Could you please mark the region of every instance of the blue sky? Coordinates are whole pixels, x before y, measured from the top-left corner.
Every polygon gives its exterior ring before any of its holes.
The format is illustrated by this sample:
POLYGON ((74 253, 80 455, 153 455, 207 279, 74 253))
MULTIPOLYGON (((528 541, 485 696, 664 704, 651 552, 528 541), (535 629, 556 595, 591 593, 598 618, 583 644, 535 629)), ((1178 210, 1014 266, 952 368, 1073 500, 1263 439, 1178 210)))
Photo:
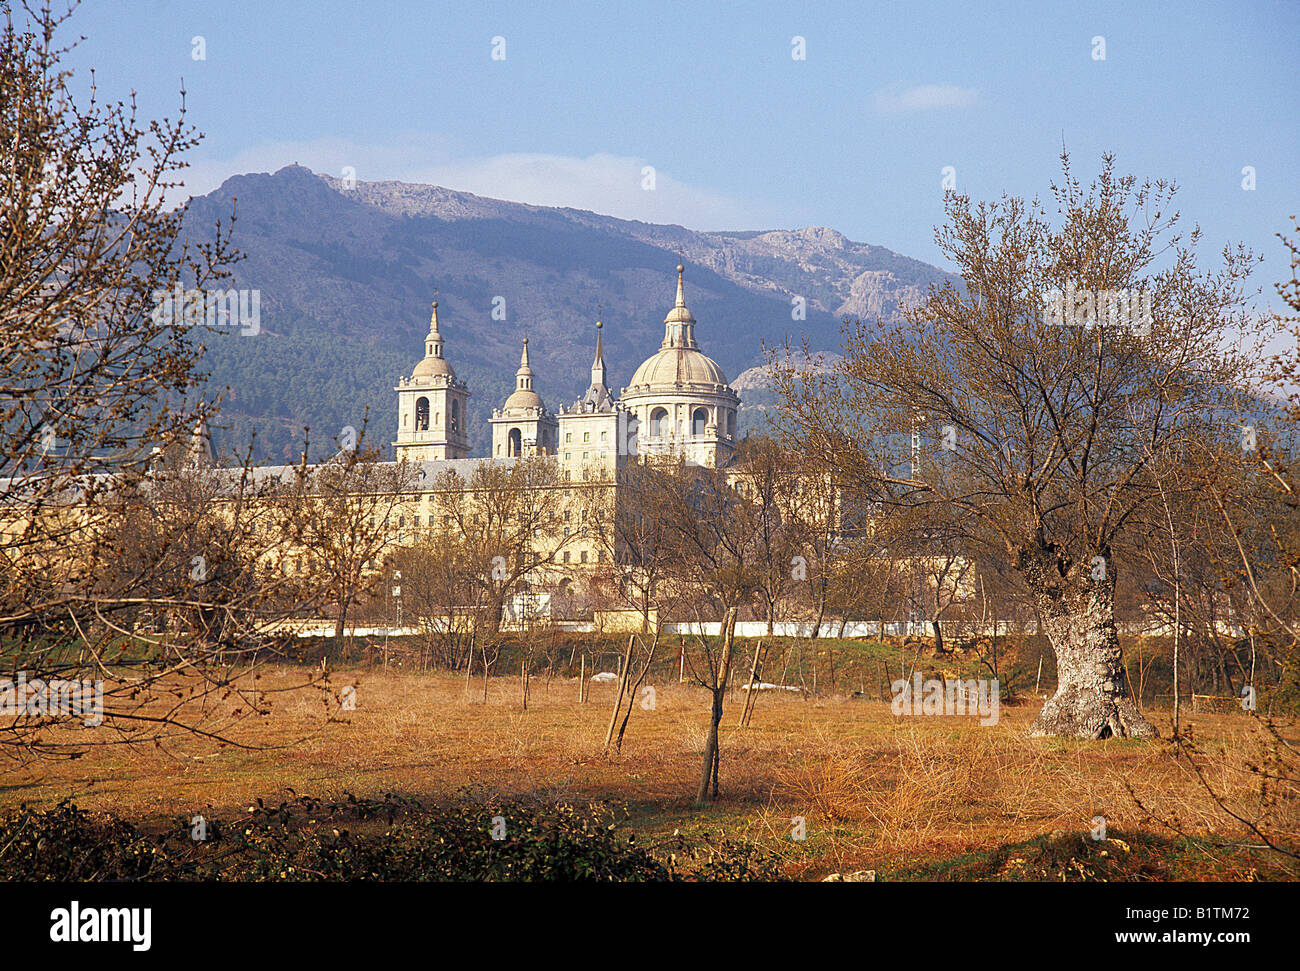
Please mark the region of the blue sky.
POLYGON ((1276 234, 1300 208, 1300 84, 1300 2, 1068 3, 572 3, 172 2, 89 0, 71 22, 86 39, 70 61, 80 71, 93 65, 102 96, 136 92, 144 114, 175 113, 183 77, 191 119, 208 137, 192 157, 191 190, 205 193, 236 172, 270 171, 293 161, 340 176, 349 165, 360 179, 416 180, 528 203, 569 206, 706 230, 831 226, 852 237, 944 266, 932 229, 941 218, 943 169, 953 167, 959 189, 977 197, 1046 194, 1064 137, 1079 175, 1095 173, 1102 151, 1115 152, 1121 171, 1176 180, 1185 225, 1202 225, 1207 257, 1231 240, 1245 242, 1269 261, 1255 282, 1269 293, 1284 264, 1276 234), (806 60, 792 58, 794 37, 805 38, 806 60), (1242 189, 1245 166, 1254 167, 1256 189, 1242 189), (492 59, 495 37, 505 38, 505 60, 492 59), (655 168, 655 189, 643 189, 645 166, 655 168), (1096 59, 1096 37, 1104 38, 1105 59, 1096 59))

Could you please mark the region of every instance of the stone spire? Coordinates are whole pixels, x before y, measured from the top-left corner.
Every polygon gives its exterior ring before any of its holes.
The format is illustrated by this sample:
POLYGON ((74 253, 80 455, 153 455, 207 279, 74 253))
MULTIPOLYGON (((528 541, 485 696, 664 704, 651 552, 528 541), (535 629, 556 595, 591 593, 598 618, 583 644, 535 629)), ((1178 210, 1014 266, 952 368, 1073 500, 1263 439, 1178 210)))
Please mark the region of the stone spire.
POLYGON ((591 387, 604 387, 606 383, 606 368, 603 356, 602 322, 598 320, 596 324, 597 333, 595 357, 591 372, 591 387))
POLYGON ((425 340, 425 357, 417 364, 412 376, 418 379, 438 379, 433 382, 437 383, 443 379, 454 380, 454 371, 443 355, 444 339, 440 332, 437 309, 439 304, 436 299, 432 303, 432 309, 429 330, 425 340))
POLYGON ((694 348, 698 347, 694 333, 695 320, 684 301, 683 267, 680 263, 677 267, 678 279, 675 304, 665 318, 665 336, 661 348, 677 347, 694 348))
POLYGON ((432 303, 432 309, 429 332, 426 338, 426 357, 442 358, 443 339, 440 333, 437 312, 438 303, 436 299, 432 303))
POLYGON ((187 452, 187 466, 203 468, 210 467, 215 464, 214 452, 211 440, 210 430, 205 416, 200 416, 191 434, 187 452))
POLYGON ((591 372, 591 382, 587 390, 574 406, 578 411, 589 412, 609 411, 613 403, 613 397, 606 383, 606 367, 603 356, 603 324, 598 320, 596 324, 597 331, 596 350, 591 372))
POLYGON ((530 366, 528 346, 528 338, 524 337, 522 344, 521 364, 516 373, 516 391, 523 391, 532 390, 532 386, 534 374, 530 366))
POLYGON ((505 411, 513 413, 529 409, 544 409, 544 404, 540 396, 534 389, 534 373, 530 365, 528 339, 524 337, 520 366, 516 372, 516 388, 506 400, 503 407, 505 411))

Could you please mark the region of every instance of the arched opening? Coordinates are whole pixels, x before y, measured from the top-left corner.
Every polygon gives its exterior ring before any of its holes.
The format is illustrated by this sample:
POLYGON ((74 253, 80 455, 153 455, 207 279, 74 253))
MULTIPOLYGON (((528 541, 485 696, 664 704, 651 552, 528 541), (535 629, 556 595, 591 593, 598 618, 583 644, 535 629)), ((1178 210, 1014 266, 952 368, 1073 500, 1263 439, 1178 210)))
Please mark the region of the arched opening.
POLYGON ((520 456, 522 449, 522 437, 520 429, 516 428, 512 428, 508 435, 507 456, 520 456))
POLYGON ((728 410, 727 415, 727 423, 728 435, 734 438, 736 434, 736 412, 733 410, 728 410))
POLYGON ((460 410, 458 400, 453 398, 451 402, 449 417, 449 430, 452 432, 459 432, 460 426, 460 410))
POLYGON ((693 413, 692 418, 692 435, 697 436, 704 436, 707 423, 707 411, 703 408, 696 408, 693 413))
POLYGON ((651 413, 650 420, 650 436, 653 438, 663 437, 665 430, 665 425, 668 415, 667 409, 662 408, 657 408, 651 413))
POLYGON ((428 397, 421 397, 416 400, 415 431, 425 431, 429 430, 430 405, 428 397))

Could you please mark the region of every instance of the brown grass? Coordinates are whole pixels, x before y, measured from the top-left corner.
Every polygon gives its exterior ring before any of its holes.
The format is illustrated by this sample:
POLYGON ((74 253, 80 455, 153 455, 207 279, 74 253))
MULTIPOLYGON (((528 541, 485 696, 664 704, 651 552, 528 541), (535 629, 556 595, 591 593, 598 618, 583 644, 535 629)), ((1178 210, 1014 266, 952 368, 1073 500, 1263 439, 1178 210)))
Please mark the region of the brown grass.
MULTIPOLYGON (((335 677, 335 685, 357 683, 355 712, 324 705, 318 691, 276 695, 271 714, 242 723, 234 737, 252 751, 178 734, 145 747, 95 746, 81 759, 7 769, 0 785, 0 811, 24 803, 44 806, 71 795, 83 808, 109 810, 133 818, 209 813, 296 793, 329 798, 397 792, 437 801, 500 798, 579 803, 606 798, 630 805, 633 824, 650 832, 724 830, 784 855, 790 875, 809 876, 852 866, 881 866, 949 856, 1019 841, 1057 830, 1087 834, 1094 816, 1105 816, 1110 831, 1148 830, 1171 836, 1167 823, 1190 835, 1244 840, 1250 834, 1216 808, 1184 761, 1175 760, 1167 743, 1089 742, 1026 737, 1038 703, 1002 708, 1000 723, 982 728, 976 718, 896 718, 885 703, 837 697, 810 699, 774 693, 760 697, 750 727, 735 727, 741 697, 730 700, 722 725, 721 802, 701 811, 690 804, 700 767, 708 703, 705 691, 671 684, 656 686, 657 710, 634 709, 621 755, 607 759, 600 753, 616 687, 593 684, 589 704, 578 705, 576 681, 534 679, 528 712, 520 711, 518 678, 492 679, 484 705, 480 680, 466 696, 463 678, 449 674, 355 671, 335 677), (790 841, 792 818, 806 819, 807 841, 790 841)), ((1243 715, 1205 714, 1192 717, 1207 778, 1238 808, 1255 808, 1262 743, 1243 715)), ((1267 810, 1271 826, 1294 833, 1300 805, 1293 785, 1267 810)), ((263 675, 266 688, 287 686, 302 678, 301 671, 281 667, 263 675)), ((1168 736, 1169 712, 1147 712, 1168 736)))

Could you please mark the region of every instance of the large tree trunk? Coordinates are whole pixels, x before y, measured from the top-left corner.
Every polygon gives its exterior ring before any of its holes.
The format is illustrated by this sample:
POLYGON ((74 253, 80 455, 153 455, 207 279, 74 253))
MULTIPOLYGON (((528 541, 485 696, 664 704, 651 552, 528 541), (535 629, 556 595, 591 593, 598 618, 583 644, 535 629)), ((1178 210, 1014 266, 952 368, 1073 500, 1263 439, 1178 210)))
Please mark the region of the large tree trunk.
POLYGON ((1058 678, 1057 692, 1048 700, 1030 728, 1033 736, 1060 735, 1091 739, 1114 737, 1158 737, 1158 731, 1140 714, 1129 692, 1114 617, 1115 570, 1109 555, 1101 565, 1089 561, 1073 563, 1045 543, 1035 550, 1021 552, 1017 565, 1036 601, 1045 633, 1056 655, 1058 678))

